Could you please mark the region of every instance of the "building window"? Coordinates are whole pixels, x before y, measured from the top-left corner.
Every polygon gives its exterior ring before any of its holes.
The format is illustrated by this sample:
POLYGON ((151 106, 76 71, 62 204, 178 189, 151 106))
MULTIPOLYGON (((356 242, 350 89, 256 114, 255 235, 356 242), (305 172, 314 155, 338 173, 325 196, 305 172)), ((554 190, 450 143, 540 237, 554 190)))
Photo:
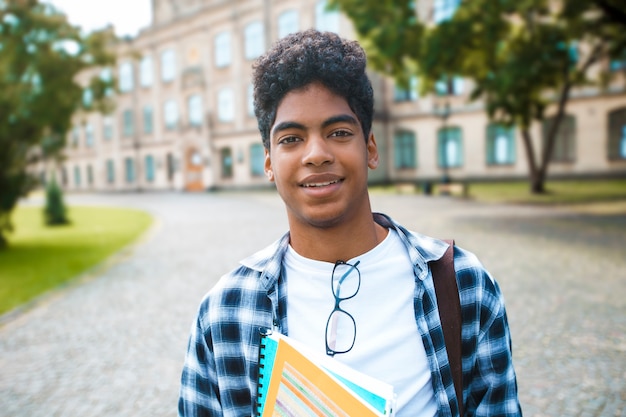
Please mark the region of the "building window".
POLYGON ((188 97, 188 122, 190 126, 201 126, 203 119, 203 114, 202 97, 198 94, 188 97))
POLYGON ((170 82, 175 79, 176 71, 176 59, 175 52, 173 49, 169 49, 162 52, 161 57, 161 77, 163 82, 170 82))
POLYGON ((230 32, 222 32, 217 34, 214 41, 215 45, 215 63, 218 68, 229 66, 231 62, 231 39, 230 32))
POLYGON ((507 165, 515 163, 515 139, 514 128, 499 124, 490 124, 487 128, 487 165, 507 165))
POLYGON ((278 35, 280 39, 292 33, 298 32, 299 28, 298 14, 297 10, 287 10, 279 15, 278 20, 278 35))
POLYGON ((86 146, 89 147, 93 147, 94 145, 94 136, 93 125, 91 124, 86 124, 85 127, 85 136, 86 146))
POLYGON ((438 24, 451 19, 455 13, 459 6, 461 0, 435 0, 434 3, 433 18, 434 22, 438 24))
POLYGON ((143 130, 144 134, 152 134, 153 132, 153 107, 148 105, 143 107, 143 130))
POLYGON ((252 83, 250 83, 249 85, 248 83, 247 94, 247 107, 248 115, 252 117, 255 115, 254 110, 254 88, 252 83))
POLYGON ((232 152, 230 148, 221 148, 221 162, 222 164, 221 177, 225 179, 232 178, 233 174, 233 163, 232 152))
POLYGON ((396 169, 412 169, 417 167, 416 161, 417 147, 416 138, 414 132, 408 131, 397 131, 394 136, 394 163, 396 169))
POLYGON ((93 103, 93 91, 89 88, 87 88, 83 90, 82 99, 83 106, 88 109, 92 107, 93 103))
POLYGON ((109 140, 113 138, 113 118, 108 116, 103 118, 103 136, 105 140, 109 140))
POLYGON ((141 61, 140 66, 140 83, 142 87, 150 87, 153 82, 153 61, 151 56, 144 56, 141 61))
MULTIPOLYGON (((575 161, 576 157, 576 122, 574 117, 566 114, 562 119, 557 131, 550 161, 553 162, 563 162, 570 163, 575 161)), ((550 117, 543 121, 542 138, 542 149, 544 149, 547 145, 548 134, 556 117, 550 117)))
POLYGON ((265 41, 264 38, 264 33, 263 26, 261 22, 256 21, 247 25, 244 30, 244 38, 245 44, 244 48, 245 52, 245 58, 249 60, 254 59, 258 57, 263 54, 265 41))
POLYGON ((463 165, 462 133, 460 128, 456 127, 451 127, 447 128, 440 128, 438 134, 438 164, 440 168, 459 167, 463 165))
POLYGON ((626 159, 626 107, 624 107, 610 112, 608 116, 608 126, 609 130, 608 135, 608 156, 609 160, 622 160, 626 159))
POLYGON ((396 102, 409 101, 415 101, 419 98, 418 91, 418 81, 417 77, 413 76, 409 78, 409 86, 405 87, 398 84, 395 85, 394 94, 394 99, 396 102))
POLYGON ((609 71, 614 72, 625 70, 626 70, 626 50, 625 48, 618 56, 613 59, 612 58, 609 62, 609 71))
POLYGON ((77 147, 78 147, 80 139, 80 128, 79 126, 75 126, 72 130, 71 141, 72 147, 76 148, 77 147))
POLYGON ((99 76, 100 80, 110 85, 106 88, 104 93, 106 97, 109 97, 113 95, 112 80, 112 70, 109 68, 103 68, 100 72, 99 76))
POLYGON ((170 153, 167 153, 166 158, 167 179, 171 182, 173 180, 175 171, 176 171, 176 164, 174 156, 170 153))
POLYGON ((218 119, 223 122, 230 122, 234 120, 235 111, 233 90, 229 88, 225 88, 220 90, 218 94, 218 119))
POLYGON ((134 86, 133 73, 133 67, 131 62, 125 62, 119 65, 119 86, 120 92, 124 93, 132 91, 134 86))
POLYGON ((436 94, 440 96, 451 95, 459 95, 463 94, 464 86, 464 82, 463 78, 456 76, 452 77, 444 77, 435 83, 435 90, 436 94))
POLYGON ((92 186, 93 184, 93 170, 91 165, 89 164, 86 169, 87 171, 87 181, 89 186, 92 186))
POLYGON ((254 177, 259 177, 264 175, 264 171, 265 155, 264 146, 260 143, 255 143, 250 146, 250 163, 251 175, 254 177))
POLYGON ((164 103, 164 117, 165 125, 166 129, 171 130, 176 129, 178 124, 178 109, 177 104, 175 100, 169 100, 164 103))
POLYGON ((81 185, 81 173, 80 168, 79 166, 75 166, 74 169, 74 182, 76 187, 80 187, 81 185))
POLYGON ((115 175, 114 162, 111 158, 106 161, 106 164, 107 182, 112 185, 115 181, 115 175))
POLYGON ((133 115, 132 110, 128 109, 123 111, 123 135, 126 137, 132 137, 134 133, 134 128, 133 115))
POLYGON ((134 183, 135 179, 135 169, 134 162, 133 158, 129 157, 128 157, 126 158, 125 159, 125 173, 126 181, 129 185, 130 184, 134 183))
POLYGON ((339 32, 339 11, 335 9, 328 9, 328 4, 327 0, 319 0, 316 5, 316 18, 315 25, 316 29, 320 31, 339 32))
POLYGON ((147 182, 153 182, 154 180, 154 174, 155 170, 154 157, 151 155, 146 155, 145 158, 145 178, 147 182))

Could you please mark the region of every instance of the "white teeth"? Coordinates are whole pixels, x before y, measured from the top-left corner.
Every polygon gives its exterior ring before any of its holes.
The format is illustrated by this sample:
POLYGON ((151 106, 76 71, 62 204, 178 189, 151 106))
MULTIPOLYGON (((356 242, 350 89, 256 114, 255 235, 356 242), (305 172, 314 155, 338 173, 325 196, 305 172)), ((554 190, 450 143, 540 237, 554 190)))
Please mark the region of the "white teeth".
POLYGON ((320 183, 307 184, 303 184, 303 187, 308 187, 306 188, 313 187, 322 187, 330 185, 339 182, 339 180, 334 180, 336 181, 332 181, 320 183))

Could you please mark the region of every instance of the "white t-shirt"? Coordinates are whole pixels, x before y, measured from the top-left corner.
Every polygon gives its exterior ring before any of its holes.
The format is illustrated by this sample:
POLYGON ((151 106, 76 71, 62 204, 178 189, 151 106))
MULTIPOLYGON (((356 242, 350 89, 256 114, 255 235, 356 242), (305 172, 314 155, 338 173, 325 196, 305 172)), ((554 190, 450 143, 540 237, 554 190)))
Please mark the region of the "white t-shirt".
MULTIPOLYGON (((361 286, 356 296, 341 302, 340 307, 354 317, 356 324, 356 340, 353 349, 344 354, 336 354, 334 358, 364 373, 393 385, 397 395, 396 416, 433 417, 438 413, 432 386, 430 370, 425 350, 415 320, 414 306, 415 278, 412 265, 405 247, 394 230, 389 230, 387 238, 369 252, 347 261, 352 264, 360 260, 358 267, 361 275, 361 286)), ((328 317, 334 307, 334 299, 331 288, 331 276, 334 264, 305 258, 296 253, 290 246, 284 259, 287 282, 287 314, 289 335, 325 355, 325 334, 328 317)))

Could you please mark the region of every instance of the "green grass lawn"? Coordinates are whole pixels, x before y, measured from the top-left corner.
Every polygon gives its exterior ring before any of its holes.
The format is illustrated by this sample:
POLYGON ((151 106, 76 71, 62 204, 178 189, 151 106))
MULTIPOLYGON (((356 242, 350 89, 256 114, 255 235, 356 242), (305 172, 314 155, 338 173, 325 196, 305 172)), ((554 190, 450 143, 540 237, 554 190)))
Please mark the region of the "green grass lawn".
MULTIPOLYGON (((528 181, 490 182, 477 182, 468 184, 468 197, 478 201, 498 203, 548 205, 582 205, 618 202, 622 204, 626 203, 626 179, 610 179, 604 180, 591 179, 587 180, 551 180, 546 183, 546 193, 538 195, 530 193, 530 187, 528 181)), ((421 187, 414 184, 380 186, 372 187, 372 191, 376 193, 422 193, 421 187)), ((459 197, 463 196, 462 183, 453 183, 452 195, 459 197)), ((440 184, 434 183, 433 188, 433 195, 440 195, 440 184)))
POLYGON ((546 194, 530 194, 528 182, 515 182, 473 183, 469 185, 469 196, 480 201, 506 203, 555 205, 601 203, 619 201, 626 201, 626 179, 610 180, 548 181, 546 185, 546 194))
POLYGON ((0 251, 0 315, 38 296, 71 280, 116 252, 136 239, 152 224, 152 217, 147 213, 137 210, 97 207, 68 207, 68 214, 71 224, 61 226, 45 227, 43 219, 43 209, 39 207, 19 207, 13 213, 12 219, 15 229, 14 233, 8 235, 9 245, 7 249, 0 251))

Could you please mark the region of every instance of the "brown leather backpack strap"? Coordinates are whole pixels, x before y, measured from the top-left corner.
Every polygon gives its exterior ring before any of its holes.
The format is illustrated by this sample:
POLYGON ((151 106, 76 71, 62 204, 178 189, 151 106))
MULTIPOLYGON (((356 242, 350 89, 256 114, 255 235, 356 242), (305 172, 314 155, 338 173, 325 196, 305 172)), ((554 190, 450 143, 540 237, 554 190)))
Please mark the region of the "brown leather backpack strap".
POLYGON ((441 259, 430 263, 438 305, 439 313, 443 330, 445 343, 454 383, 459 411, 459 415, 462 417, 464 412, 463 401, 462 357, 461 346, 461 333, 462 321, 460 299, 454 265, 454 240, 445 240, 450 246, 441 259))

